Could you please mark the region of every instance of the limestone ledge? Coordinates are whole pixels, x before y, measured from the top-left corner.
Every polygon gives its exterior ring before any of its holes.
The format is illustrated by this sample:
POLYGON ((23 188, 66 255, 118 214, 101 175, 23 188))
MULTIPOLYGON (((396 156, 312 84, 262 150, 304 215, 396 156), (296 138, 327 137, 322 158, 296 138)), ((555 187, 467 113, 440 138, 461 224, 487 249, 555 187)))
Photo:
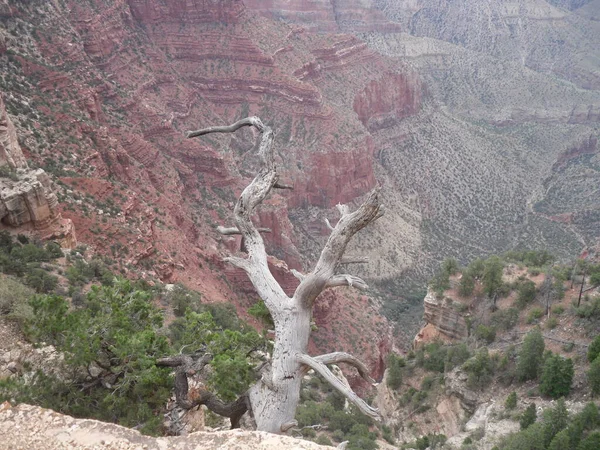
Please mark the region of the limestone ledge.
POLYGON ((137 431, 116 425, 93 420, 77 419, 57 413, 51 410, 24 404, 13 406, 6 401, 0 407, 0 450, 33 449, 58 450, 136 450, 140 449, 155 450, 189 450, 201 448, 208 450, 274 450, 278 449, 313 450, 332 448, 286 436, 275 435, 263 432, 237 430, 193 433, 179 437, 163 437, 155 438, 142 435, 137 431))

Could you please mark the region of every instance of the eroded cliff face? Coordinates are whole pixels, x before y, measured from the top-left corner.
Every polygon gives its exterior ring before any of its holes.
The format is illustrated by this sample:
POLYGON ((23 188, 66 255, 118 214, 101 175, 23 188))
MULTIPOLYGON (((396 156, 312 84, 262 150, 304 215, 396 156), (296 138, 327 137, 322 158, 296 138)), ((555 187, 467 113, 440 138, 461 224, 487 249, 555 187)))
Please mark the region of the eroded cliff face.
POLYGON ((52 188, 52 184, 49 175, 41 169, 30 169, 28 165, 18 142, 16 129, 7 113, 1 95, 0 98, 0 166, 4 171, 0 179, 0 228, 7 228, 13 231, 32 231, 40 237, 57 241, 65 248, 74 248, 77 244, 74 227, 71 221, 60 216, 57 198, 52 188))
POLYGON ((424 314, 423 318, 425 325, 414 338, 412 347, 416 347, 424 343, 432 342, 438 339, 448 342, 454 342, 462 340, 468 336, 468 329, 466 321, 468 316, 465 312, 462 303, 454 301, 450 298, 443 295, 439 297, 432 289, 428 289, 427 294, 424 298, 424 314))
MULTIPOLYGON (((184 283, 202 292, 204 301, 232 301, 243 315, 257 297, 244 274, 223 263, 222 257, 240 250, 239 240, 220 237, 215 231, 216 225, 232 226, 230 216, 236 197, 257 171, 253 133, 242 129, 236 135, 186 141, 185 131, 208 125, 233 122, 243 116, 257 114, 274 128, 283 180, 295 188, 267 199, 255 222, 273 231, 265 237, 272 270, 289 294, 297 284, 289 269, 309 270, 329 232, 323 221, 335 204, 350 202, 376 186, 373 162, 374 146, 369 132, 354 115, 352 101, 368 84, 365 74, 373 68, 386 74, 402 75, 407 68, 378 56, 352 35, 315 36, 300 28, 272 22, 246 10, 241 1, 216 2, 200 1, 176 2, 117 0, 109 1, 8 3, 2 37, 7 47, 1 62, 11 76, 2 81, 16 93, 10 97, 10 110, 26 154, 58 180, 59 211, 77 226, 81 241, 114 258, 124 274, 184 283), (327 92, 333 75, 352 82, 342 98, 327 92), (310 75, 298 75, 308 66, 310 75), (363 75, 355 77, 357 67, 363 75)), ((351 349, 355 329, 361 329, 363 343, 355 348, 359 355, 368 358, 375 375, 382 375, 383 362, 394 340, 386 320, 376 314, 380 303, 339 288, 320 300, 313 352, 351 349), (354 307, 360 314, 339 314, 345 320, 325 325, 332 312, 354 307)), ((408 113, 399 103, 407 87, 401 86, 392 108, 382 108, 390 115, 408 113)), ((410 99, 420 99, 420 83, 413 83, 410 99)), ((370 105, 376 115, 382 110, 370 105)), ((418 101, 410 106, 418 111, 418 101)))

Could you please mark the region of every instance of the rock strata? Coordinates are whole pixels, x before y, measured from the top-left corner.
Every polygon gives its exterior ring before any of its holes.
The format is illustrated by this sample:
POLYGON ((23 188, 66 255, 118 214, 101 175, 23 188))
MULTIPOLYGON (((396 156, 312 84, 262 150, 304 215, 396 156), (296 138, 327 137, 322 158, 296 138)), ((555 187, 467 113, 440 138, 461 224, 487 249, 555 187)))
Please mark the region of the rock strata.
POLYGON ((63 219, 57 209, 58 204, 57 195, 52 191, 51 181, 47 173, 41 169, 30 169, 28 165, 18 142, 16 130, 7 112, 2 98, 0 98, 0 168, 3 168, 3 175, 0 175, 0 228, 4 226, 13 229, 33 230, 45 238, 51 238, 59 242, 64 248, 72 248, 77 245, 73 223, 67 219, 63 219))

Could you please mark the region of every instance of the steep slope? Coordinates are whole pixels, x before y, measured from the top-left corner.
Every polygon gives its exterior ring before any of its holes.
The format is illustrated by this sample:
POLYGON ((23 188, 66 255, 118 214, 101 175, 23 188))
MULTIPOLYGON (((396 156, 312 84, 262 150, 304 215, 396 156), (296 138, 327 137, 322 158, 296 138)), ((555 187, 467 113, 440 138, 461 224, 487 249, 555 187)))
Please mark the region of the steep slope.
MULTIPOLYGON (((151 1, 121 0, 50 3, 33 0, 26 2, 8 1, 0 7, 4 98, 28 156, 60 179, 63 214, 74 221, 82 241, 103 248, 106 235, 114 242, 105 251, 121 262, 123 272, 139 271, 167 282, 183 281, 215 301, 233 300, 247 306, 252 295, 239 272, 221 263, 221 256, 238 248, 239 241, 217 237, 213 226, 228 223, 228 210, 254 170, 251 133, 184 141, 183 132, 208 124, 230 122, 249 114, 259 115, 278 131, 276 139, 285 180, 296 188, 271 198, 259 221, 274 231, 267 239, 269 252, 297 270, 309 268, 329 233, 323 218, 336 219, 330 208, 364 194, 378 182, 382 184, 388 213, 375 227, 360 234, 350 252, 370 257, 371 262, 354 269, 374 282, 397 316, 406 321, 406 339, 414 333, 421 306, 400 301, 422 286, 441 258, 451 255, 465 261, 479 255, 520 246, 545 247, 562 256, 572 256, 597 242, 597 145, 600 97, 596 84, 598 37, 592 2, 518 2, 509 8, 504 2, 491 1, 487 11, 481 2, 362 1, 358 2, 151 1), (567 159, 574 165, 566 172, 558 162, 567 159), (230 283, 243 284, 241 295, 230 283)), ((289 290, 296 283, 280 262, 273 262, 289 290)))
MULTIPOLYGON (((294 191, 271 197, 260 214, 259 223, 273 230, 267 237, 268 252, 288 262, 272 259, 273 271, 289 293, 298 283, 287 268, 307 269, 328 233, 321 216, 338 202, 349 202, 375 186, 371 155, 373 150, 368 132, 359 121, 328 101, 316 85, 293 74, 316 62, 320 72, 342 70, 351 63, 374 64, 379 72, 404 74, 404 68, 379 58, 352 36, 321 37, 305 35, 299 29, 272 23, 246 11, 242 2, 165 2, 116 0, 80 2, 9 2, 0 6, 2 24, 2 94, 26 155, 57 179, 60 212, 75 223, 81 241, 114 259, 122 273, 174 283, 181 282, 200 291, 206 301, 231 301, 243 312, 257 299, 244 274, 222 262, 222 257, 240 248, 239 239, 219 237, 215 225, 231 225, 229 214, 235 198, 254 173, 253 135, 249 132, 201 140, 184 140, 184 132, 204 125, 226 123, 250 114, 258 114, 278 131, 277 144, 284 169, 284 182, 294 184, 294 191), (307 230, 308 248, 299 247, 288 208, 304 211, 310 205, 318 206, 319 224, 307 230), (339 137, 338 127, 357 130, 339 137)), ((380 377, 385 356, 393 344, 386 320, 377 314, 378 302, 338 289, 326 295, 316 314, 318 352, 355 346, 380 377), (339 321, 323 322, 334 310, 339 321), (350 322, 355 332, 345 335, 350 322)), ((419 105, 420 85, 402 82, 396 99, 386 106, 386 113, 408 114, 419 105), (409 108, 400 104, 409 93, 412 99, 409 108)), ((355 90, 361 89, 366 81, 358 81, 355 90)))

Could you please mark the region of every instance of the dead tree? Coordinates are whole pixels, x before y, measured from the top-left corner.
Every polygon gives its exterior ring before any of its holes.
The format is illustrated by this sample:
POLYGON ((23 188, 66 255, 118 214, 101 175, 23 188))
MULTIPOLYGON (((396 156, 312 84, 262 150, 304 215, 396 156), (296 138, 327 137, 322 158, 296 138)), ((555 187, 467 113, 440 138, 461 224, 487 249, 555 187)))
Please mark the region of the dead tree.
MULTIPOLYGON (((378 188, 374 189, 360 207, 353 213, 347 205, 337 205, 340 217, 335 227, 328 223, 331 233, 314 268, 309 274, 293 273, 301 282, 291 297, 286 294, 269 270, 264 242, 258 228, 252 223, 252 217, 256 209, 273 189, 290 189, 287 185, 280 184, 274 156, 272 130, 256 117, 248 117, 228 126, 212 127, 188 133, 189 138, 215 133, 232 133, 243 127, 254 127, 258 132, 259 147, 258 153, 262 166, 255 178, 243 191, 234 208, 235 227, 225 229, 227 234, 239 233, 243 236, 245 253, 225 258, 226 261, 244 270, 273 318, 275 334, 273 352, 270 362, 262 368, 259 380, 244 395, 259 430, 275 433, 285 432, 296 425, 295 417, 303 376, 311 369, 318 373, 365 414, 376 419, 380 418, 378 410, 370 406, 333 374, 326 365, 344 363, 356 368, 362 377, 374 384, 364 364, 350 354, 339 352, 310 357, 307 352, 313 306, 320 293, 326 289, 341 286, 348 286, 364 290, 368 286, 362 279, 348 274, 336 274, 336 268, 345 262, 343 256, 350 239, 359 231, 383 215, 378 188)), ((240 412, 244 407, 238 402, 235 409, 240 412)), ((227 411, 232 412, 233 404, 227 411)))

